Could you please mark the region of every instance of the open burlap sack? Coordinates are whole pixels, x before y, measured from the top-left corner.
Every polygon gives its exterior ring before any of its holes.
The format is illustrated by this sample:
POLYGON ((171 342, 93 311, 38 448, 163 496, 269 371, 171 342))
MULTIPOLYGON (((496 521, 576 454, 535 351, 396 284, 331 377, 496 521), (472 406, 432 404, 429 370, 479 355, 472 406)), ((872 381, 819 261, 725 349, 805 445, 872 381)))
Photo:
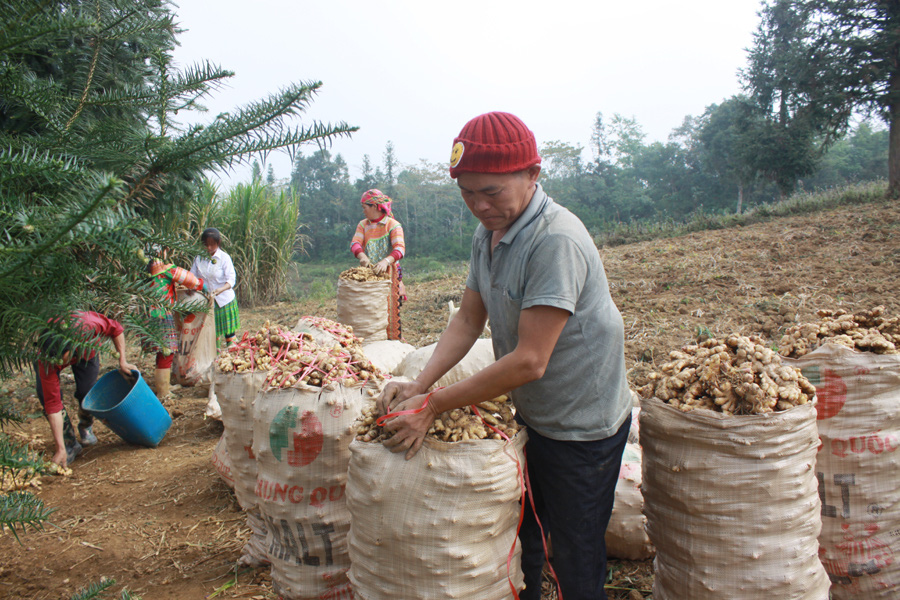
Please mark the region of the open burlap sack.
POLYGON ((402 454, 394 454, 378 443, 352 442, 348 479, 347 502, 352 518, 350 533, 350 577, 356 597, 361 600, 447 600, 454 599, 505 600, 513 598, 513 586, 520 591, 523 585, 517 536, 522 488, 523 451, 527 435, 523 430, 510 441, 486 440, 446 443, 427 438, 420 452, 408 462, 402 454))
POLYGON ((273 590, 284 600, 347 599, 353 598, 347 573, 350 567, 347 542, 350 519, 345 496, 348 464, 350 459, 349 445, 355 434, 354 422, 361 414, 364 399, 369 400, 376 392, 373 386, 345 386, 333 384, 327 387, 274 388, 261 392, 254 403, 254 425, 253 450, 257 463, 256 497, 267 531, 267 553, 272 565, 273 590))
POLYGON ((410 344, 397 340, 383 340, 364 344, 362 346, 363 351, 368 359, 377 367, 385 373, 392 373, 403 360, 408 355, 417 349, 410 344))
POLYGON ((782 600, 827 600, 830 582, 818 558, 818 535, 821 527, 819 498, 814 466, 818 443, 814 404, 801 405, 786 411, 761 415, 733 416, 706 410, 681 411, 657 399, 651 398, 642 401, 640 417, 644 510, 649 538, 655 547, 653 596, 655 600, 705 600, 775 598, 782 600))
POLYGON ((337 287, 337 320, 341 323, 352 327, 354 335, 365 343, 387 339, 388 315, 388 304, 390 300, 391 280, 360 282, 349 280, 339 279, 337 287))
POLYGON ((248 566, 260 566, 269 563, 266 551, 266 528, 259 512, 256 495, 257 467, 255 456, 252 451, 253 433, 253 404, 264 382, 267 372, 263 371, 252 371, 244 373, 231 372, 225 373, 216 371, 214 375, 214 383, 221 412, 221 419, 224 426, 228 453, 231 458, 235 495, 241 507, 247 514, 247 522, 250 529, 250 538, 244 547, 238 563, 248 566))
POLYGON ((174 313, 174 320, 178 338, 178 344, 173 362, 172 373, 175 382, 183 386, 209 385, 212 377, 212 364, 216 357, 216 349, 215 318, 212 297, 208 299, 198 291, 179 289, 177 293, 177 302, 208 302, 209 311, 205 313, 193 313, 185 315, 174 313))
POLYGON ((802 372, 816 387, 818 432, 821 442, 815 469, 822 501, 822 530, 819 536, 820 556, 832 582, 832 599, 837 600, 894 600, 900 597, 900 439, 900 355, 880 355, 855 351, 842 346, 827 344, 798 359, 784 359, 785 364, 801 368, 802 372))

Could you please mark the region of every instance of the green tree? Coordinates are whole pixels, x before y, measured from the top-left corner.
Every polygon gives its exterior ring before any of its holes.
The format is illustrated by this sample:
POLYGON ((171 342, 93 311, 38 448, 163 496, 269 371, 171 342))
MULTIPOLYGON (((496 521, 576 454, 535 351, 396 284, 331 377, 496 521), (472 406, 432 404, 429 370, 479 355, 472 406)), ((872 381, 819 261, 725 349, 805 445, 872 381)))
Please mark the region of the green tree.
POLYGON ((809 13, 812 25, 809 38, 815 52, 812 64, 816 77, 808 83, 807 89, 826 95, 827 102, 819 102, 833 115, 829 131, 842 132, 855 110, 871 116, 878 116, 888 125, 890 142, 888 164, 889 192, 896 197, 900 192, 900 3, 894 1, 874 0, 802 0, 796 3, 809 13))
POLYGON ((727 187, 736 191, 736 211, 739 215, 743 209, 745 191, 758 176, 758 162, 755 158, 755 153, 761 150, 756 147, 755 113, 747 98, 739 96, 735 96, 718 104, 709 105, 700 120, 700 125, 696 135, 704 168, 727 187))
POLYGON ((364 154, 361 170, 361 176, 354 184, 360 196, 367 190, 376 187, 377 180, 375 174, 370 157, 367 153, 365 156, 364 154))
POLYGON ((395 191, 398 197, 403 198, 406 209, 402 223, 407 249, 407 255, 420 255, 425 252, 430 256, 443 259, 467 259, 471 249, 471 238, 477 222, 467 208, 460 195, 458 185, 450 178, 446 164, 437 164, 422 160, 418 165, 406 167, 399 173, 395 191))
POLYGON ((541 169, 541 180, 552 179, 561 179, 580 175, 584 169, 581 157, 584 148, 560 141, 554 140, 542 144, 538 152, 542 158, 541 169))
POLYGON ((389 195, 393 193, 393 189, 396 179, 396 175, 399 170, 399 164, 396 158, 393 142, 386 142, 383 160, 384 169, 383 171, 384 177, 380 184, 384 187, 383 191, 389 195))
POLYGON ((818 80, 834 68, 824 60, 811 35, 813 25, 811 12, 801 3, 791 0, 775 0, 762 8, 760 24, 754 36, 754 43, 749 52, 748 66, 743 72, 744 83, 757 114, 752 132, 755 149, 752 168, 777 185, 782 198, 792 191, 798 179, 812 173, 821 154, 839 136, 833 125, 841 120, 835 113, 834 96, 817 84, 818 80))
POLYGON ((299 154, 295 157, 294 166, 291 176, 291 188, 300 200, 300 219, 304 223, 309 240, 307 251, 310 258, 318 259, 349 254, 349 247, 355 226, 363 216, 359 206, 359 196, 350 184, 347 165, 339 154, 333 157, 328 149, 321 149, 308 156, 299 154))
MULTIPOLYGON (((74 309, 99 310, 124 322, 127 331, 159 338, 144 315, 155 300, 144 272, 144 251, 156 242, 191 250, 178 236, 155 229, 152 218, 168 211, 185 209, 205 170, 229 167, 275 149, 289 149, 310 141, 324 141, 356 130, 348 125, 294 124, 320 88, 320 82, 292 84, 266 98, 221 115, 206 124, 185 126, 177 118, 200 107, 198 101, 216 90, 232 73, 208 64, 174 70, 171 59, 177 33, 172 6, 167 0, 94 0, 89 2, 73 1, 3 2, 0 22, 0 234, 4 241, 0 248, 0 377, 7 377, 37 358, 36 341, 50 337, 66 339, 81 348, 95 343, 78 339, 69 324, 74 309)), ((0 447, 0 463, 10 454, 0 447)))
POLYGON ((882 127, 874 127, 870 122, 862 122, 846 136, 834 144, 824 155, 820 163, 820 167, 813 175, 803 180, 804 188, 812 190, 832 187, 854 182, 861 182, 887 178, 888 166, 889 132, 882 127))
POLYGON ((626 117, 618 113, 614 114, 608 124, 603 121, 602 113, 597 112, 592 132, 592 150, 597 164, 612 164, 625 168, 631 166, 634 157, 642 146, 646 135, 635 119, 626 117))

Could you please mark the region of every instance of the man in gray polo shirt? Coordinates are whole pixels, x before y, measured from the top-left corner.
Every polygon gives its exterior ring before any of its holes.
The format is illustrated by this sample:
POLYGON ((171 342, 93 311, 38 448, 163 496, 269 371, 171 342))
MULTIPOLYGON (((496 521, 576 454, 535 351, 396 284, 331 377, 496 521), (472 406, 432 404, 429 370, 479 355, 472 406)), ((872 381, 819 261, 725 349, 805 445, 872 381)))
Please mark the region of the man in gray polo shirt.
POLYGON ((453 143, 450 174, 457 182, 467 207, 481 222, 474 236, 470 269, 460 309, 440 339, 431 359, 414 382, 389 384, 378 401, 380 412, 416 410, 426 404, 426 390, 469 352, 489 317, 496 362, 473 376, 433 393, 424 411, 392 418, 384 425, 395 434, 384 444, 411 459, 419 449, 429 427, 441 412, 487 400, 508 392, 529 435, 526 451, 531 490, 540 525, 528 509, 520 534, 526 588, 521 600, 539 600, 544 557, 540 526, 553 537, 554 567, 563 596, 568 600, 605 599, 606 551, 604 537, 612 508, 619 467, 630 424, 632 402, 624 368, 624 329, 621 316, 612 300, 599 254, 581 220, 549 198, 537 182, 541 163, 533 133, 514 115, 494 111, 469 120, 453 143))

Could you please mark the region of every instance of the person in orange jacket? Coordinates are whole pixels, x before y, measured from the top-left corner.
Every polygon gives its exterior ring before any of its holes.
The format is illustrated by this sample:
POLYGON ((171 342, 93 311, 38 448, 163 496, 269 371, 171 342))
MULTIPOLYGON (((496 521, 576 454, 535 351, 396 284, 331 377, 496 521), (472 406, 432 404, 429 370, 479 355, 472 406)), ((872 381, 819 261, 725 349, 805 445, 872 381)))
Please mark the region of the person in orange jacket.
POLYGON ((361 267, 372 266, 377 273, 387 272, 391 279, 390 298, 388 310, 387 340, 402 340, 400 309, 406 298, 400 263, 406 252, 405 240, 402 226, 393 216, 391 209, 392 199, 378 189, 369 189, 362 195, 361 202, 365 218, 359 222, 351 241, 351 251, 358 260, 361 267))
POLYGON ((151 312, 151 317, 158 319, 165 333, 166 345, 161 348, 149 344, 144 347, 149 351, 156 351, 154 386, 158 398, 162 401, 169 397, 171 381, 171 370, 178 341, 178 337, 173 316, 170 310, 177 300, 176 285, 195 291, 207 291, 204 281, 187 270, 168 263, 160 258, 153 258, 148 262, 147 271, 153 279, 160 302, 151 312))

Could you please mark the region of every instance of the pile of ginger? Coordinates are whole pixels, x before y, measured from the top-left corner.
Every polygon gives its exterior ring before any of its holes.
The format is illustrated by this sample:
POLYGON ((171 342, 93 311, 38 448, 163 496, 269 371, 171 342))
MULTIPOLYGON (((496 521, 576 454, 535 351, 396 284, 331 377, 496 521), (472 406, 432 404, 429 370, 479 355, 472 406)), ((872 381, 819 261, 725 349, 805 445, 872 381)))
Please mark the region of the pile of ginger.
POLYGON ((888 318, 884 317, 885 306, 878 306, 871 310, 850 314, 843 310, 818 310, 817 315, 821 318, 820 322, 799 324, 789 328, 781 339, 778 348, 779 354, 786 357, 798 358, 827 343, 839 345, 863 352, 869 352, 877 354, 900 354, 900 317, 888 318))
MULTIPOLYGON (((476 410, 469 406, 444 412, 435 419, 426 436, 443 442, 459 442, 480 439, 490 439, 501 440, 505 437, 513 438, 522 427, 514 420, 514 410, 508 396, 502 395, 490 401, 482 402, 474 406, 476 410)), ((365 408, 357 426, 357 441, 379 443, 391 437, 392 433, 377 424, 377 410, 374 402, 365 408)))
POLYGON ((706 409, 733 415, 760 414, 787 410, 795 406, 811 402, 815 395, 815 387, 794 367, 784 365, 779 354, 765 346, 761 337, 732 335, 723 340, 711 338, 699 344, 690 345, 669 354, 670 361, 663 364, 660 371, 649 373, 649 383, 637 390, 643 398, 656 397, 683 411, 706 409))

